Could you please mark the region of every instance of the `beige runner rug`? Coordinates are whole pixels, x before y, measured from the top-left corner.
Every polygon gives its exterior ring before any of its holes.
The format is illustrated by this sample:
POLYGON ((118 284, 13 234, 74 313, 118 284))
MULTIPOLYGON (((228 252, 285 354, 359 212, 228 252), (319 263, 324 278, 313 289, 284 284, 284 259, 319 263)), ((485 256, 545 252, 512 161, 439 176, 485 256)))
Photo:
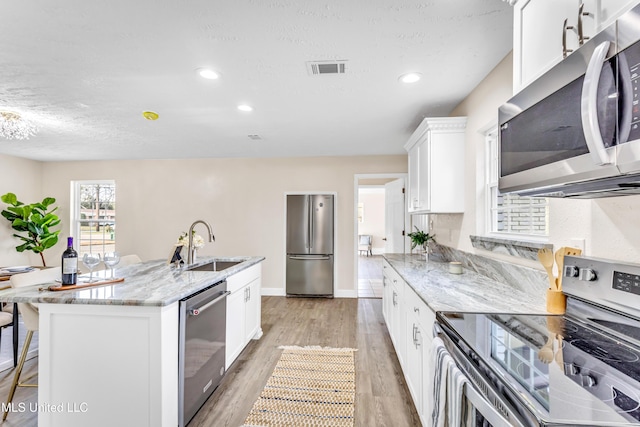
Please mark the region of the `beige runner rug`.
POLYGON ((314 347, 288 347, 282 347, 283 353, 266 385, 245 421, 245 426, 324 426, 349 427, 354 426, 355 374, 354 353, 356 349, 341 349, 314 347))

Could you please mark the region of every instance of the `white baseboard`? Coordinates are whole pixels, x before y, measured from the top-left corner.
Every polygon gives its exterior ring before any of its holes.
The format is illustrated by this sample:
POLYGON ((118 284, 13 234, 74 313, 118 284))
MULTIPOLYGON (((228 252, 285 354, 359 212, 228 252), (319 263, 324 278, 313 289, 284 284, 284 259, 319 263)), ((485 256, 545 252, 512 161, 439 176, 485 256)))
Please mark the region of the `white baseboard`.
POLYGON ((334 290, 334 298, 356 298, 358 297, 357 292, 357 290, 334 290))
POLYGON ((286 296, 286 294, 285 289, 281 288, 261 288, 261 295, 264 296, 286 296))

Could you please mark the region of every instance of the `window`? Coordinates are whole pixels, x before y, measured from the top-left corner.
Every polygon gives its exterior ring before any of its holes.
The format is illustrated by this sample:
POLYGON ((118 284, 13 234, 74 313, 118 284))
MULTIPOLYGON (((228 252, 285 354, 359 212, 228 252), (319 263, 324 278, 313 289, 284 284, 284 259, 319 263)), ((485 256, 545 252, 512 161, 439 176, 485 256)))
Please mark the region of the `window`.
POLYGON ((486 134, 487 148, 487 185, 486 192, 488 199, 487 203, 488 209, 488 222, 487 229, 489 233, 494 233, 539 236, 548 236, 548 198, 523 197, 513 194, 501 194, 498 189, 499 165, 499 154, 497 126, 486 134))
POLYGON ((72 186, 73 192, 71 211, 72 215, 72 234, 74 238, 74 245, 80 257, 85 253, 103 253, 115 250, 116 234, 116 187, 114 181, 75 181, 72 186))

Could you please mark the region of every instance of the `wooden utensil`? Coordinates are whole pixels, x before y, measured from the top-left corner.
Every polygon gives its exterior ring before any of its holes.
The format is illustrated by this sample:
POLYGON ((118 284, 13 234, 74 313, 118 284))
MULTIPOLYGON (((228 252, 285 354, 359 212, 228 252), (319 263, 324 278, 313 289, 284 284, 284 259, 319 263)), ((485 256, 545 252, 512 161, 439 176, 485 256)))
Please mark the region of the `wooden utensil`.
POLYGON ((551 334, 548 336, 548 340, 546 344, 542 346, 538 353, 538 357, 540 361, 546 364, 550 363, 554 360, 553 343, 555 338, 555 334, 551 334))
POLYGON ((543 248, 538 251, 538 259, 545 269, 547 273, 550 286, 550 289, 555 290, 556 288, 556 280, 553 274, 554 257, 551 249, 543 248))
POLYGON ((579 248, 565 247, 561 247, 556 251, 555 256, 555 261, 557 265, 558 273, 557 286, 556 290, 561 291, 562 289, 562 281, 563 275, 564 259, 565 255, 576 256, 580 256, 582 252, 579 248))

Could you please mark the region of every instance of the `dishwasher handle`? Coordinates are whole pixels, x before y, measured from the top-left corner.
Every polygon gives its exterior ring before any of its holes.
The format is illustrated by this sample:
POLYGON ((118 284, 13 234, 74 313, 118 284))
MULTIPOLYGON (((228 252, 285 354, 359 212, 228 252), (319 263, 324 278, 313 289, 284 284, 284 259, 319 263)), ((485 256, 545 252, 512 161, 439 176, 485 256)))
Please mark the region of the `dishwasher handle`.
POLYGON ((197 316, 212 306, 228 296, 231 292, 229 291, 223 291, 225 292, 221 292, 219 296, 211 301, 208 302, 202 306, 201 307, 192 309, 188 311, 189 315, 192 316, 197 316))

